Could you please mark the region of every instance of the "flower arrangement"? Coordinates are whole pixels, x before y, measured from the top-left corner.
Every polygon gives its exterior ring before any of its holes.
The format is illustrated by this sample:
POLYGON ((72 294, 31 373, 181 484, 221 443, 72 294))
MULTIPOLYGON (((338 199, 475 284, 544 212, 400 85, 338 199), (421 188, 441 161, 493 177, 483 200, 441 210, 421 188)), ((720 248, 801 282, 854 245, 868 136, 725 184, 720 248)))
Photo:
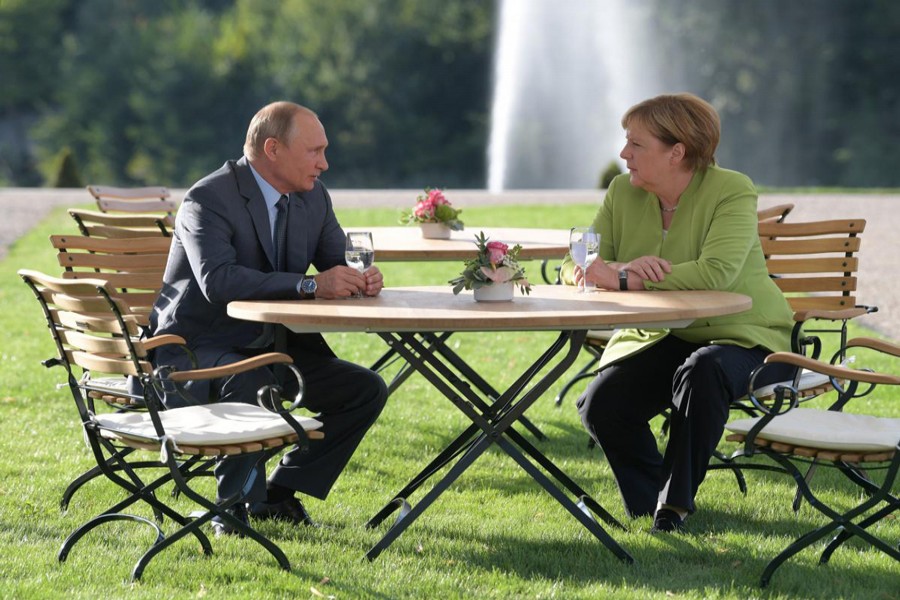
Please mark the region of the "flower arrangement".
POLYGON ((416 205, 411 209, 401 211, 400 223, 405 224, 440 223, 455 231, 460 231, 464 229, 464 224, 458 217, 462 211, 453 208, 440 189, 427 187, 416 199, 416 205))
POLYGON ((479 252, 474 259, 466 261, 462 274, 449 282, 453 287, 453 293, 457 294, 464 289, 469 290, 474 290, 497 283, 511 282, 518 286, 521 292, 526 295, 530 293, 532 287, 526 278, 524 269, 518 264, 517 257, 522 247, 518 244, 510 248, 507 244, 496 241, 489 241, 481 231, 474 239, 479 252))

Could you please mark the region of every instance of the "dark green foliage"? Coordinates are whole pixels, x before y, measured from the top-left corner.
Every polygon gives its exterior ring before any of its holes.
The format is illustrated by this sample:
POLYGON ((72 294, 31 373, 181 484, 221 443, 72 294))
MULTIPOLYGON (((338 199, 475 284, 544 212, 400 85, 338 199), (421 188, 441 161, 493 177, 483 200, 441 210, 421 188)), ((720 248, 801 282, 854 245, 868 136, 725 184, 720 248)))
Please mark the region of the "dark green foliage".
MULTIPOLYGON (((184 187, 240 153, 246 127, 253 113, 269 101, 289 98, 318 111, 331 141, 328 157, 334 168, 323 177, 331 187, 484 187, 497 0, 154 0, 1 0, 0 9, 0 181, 9 185, 40 185, 38 171, 51 172, 59 148, 68 145, 79 158, 85 180, 123 185, 156 184, 184 187)), ((747 172, 760 186, 900 186, 894 151, 900 144, 900 3, 891 0, 795 2, 772 0, 641 0, 628 6, 644 17, 640 23, 622 23, 628 34, 641 40, 634 81, 656 91, 692 91, 710 100, 722 114, 723 136, 717 157, 721 165, 747 172)), ((560 159, 540 146, 531 150, 546 164, 560 159)))
POLYGON ((617 161, 611 161, 606 168, 600 175, 598 189, 607 189, 613 178, 622 173, 622 170, 617 161))
POLYGON ((81 188, 85 185, 81 177, 75 158, 71 149, 65 146, 59 153, 57 167, 55 171, 54 179, 51 183, 51 187, 58 188, 81 188))

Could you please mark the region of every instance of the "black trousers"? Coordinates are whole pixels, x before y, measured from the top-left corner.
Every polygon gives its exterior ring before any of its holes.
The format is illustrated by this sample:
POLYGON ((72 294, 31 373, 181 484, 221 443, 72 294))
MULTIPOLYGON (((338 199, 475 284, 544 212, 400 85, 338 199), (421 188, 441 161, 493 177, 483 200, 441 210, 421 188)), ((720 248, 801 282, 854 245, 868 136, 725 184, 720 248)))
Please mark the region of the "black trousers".
MULTIPOLYGON (((291 355, 304 380, 304 406, 318 415, 325 438, 319 441, 312 441, 306 454, 295 448, 285 453, 268 478, 272 483, 322 499, 326 497, 368 430, 372 426, 384 407, 388 393, 383 379, 368 368, 336 358, 323 343, 324 348, 311 347, 307 344, 292 344, 294 336, 290 333, 286 353, 291 355)), ((276 382, 283 383, 286 391, 296 393, 295 377, 276 366, 275 370, 265 367, 230 377, 209 381, 191 382, 186 386, 191 398, 187 400, 178 394, 167 394, 164 401, 169 409, 192 402, 242 402, 255 404, 257 392, 262 386, 276 382)), ((267 496, 264 465, 259 464, 261 452, 221 459, 215 467, 218 500, 222 501, 238 493, 247 502, 265 501, 267 496)), ((230 364, 262 351, 246 351, 208 347, 195 349, 200 368, 230 364)), ((157 351, 154 364, 176 364, 183 370, 190 366, 178 364, 185 360, 182 351, 166 354, 157 351)))
MULTIPOLYGON (((748 349, 729 345, 701 345, 684 341, 670 335, 653 346, 601 371, 578 400, 578 409, 585 428, 603 450, 611 467, 628 514, 634 517, 653 514, 658 502, 695 511, 694 497, 707 472, 707 465, 723 433, 731 402, 746 395, 749 376, 752 370, 762 362, 769 351, 760 347, 748 349), (664 455, 660 454, 655 436, 649 425, 649 420, 671 408, 669 436, 664 455)), ((784 365, 785 369, 773 368, 766 372, 768 383, 790 378, 794 374, 791 367, 784 365)))

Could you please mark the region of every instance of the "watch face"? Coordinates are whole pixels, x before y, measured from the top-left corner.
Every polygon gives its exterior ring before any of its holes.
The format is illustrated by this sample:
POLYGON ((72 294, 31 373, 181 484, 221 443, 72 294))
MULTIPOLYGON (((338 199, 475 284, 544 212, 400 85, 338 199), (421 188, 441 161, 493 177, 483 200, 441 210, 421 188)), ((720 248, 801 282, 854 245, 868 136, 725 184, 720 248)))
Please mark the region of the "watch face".
POLYGON ((301 291, 305 294, 315 294, 317 289, 317 285, 314 279, 310 278, 304 278, 301 284, 301 291))

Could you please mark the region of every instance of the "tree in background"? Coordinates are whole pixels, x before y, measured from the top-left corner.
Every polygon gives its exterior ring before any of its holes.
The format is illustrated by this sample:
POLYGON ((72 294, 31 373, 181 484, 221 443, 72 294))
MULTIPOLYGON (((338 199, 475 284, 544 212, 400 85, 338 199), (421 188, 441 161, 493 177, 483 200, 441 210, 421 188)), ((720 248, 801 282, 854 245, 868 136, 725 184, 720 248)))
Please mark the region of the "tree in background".
POLYGON ((59 68, 62 52, 59 41, 64 29, 70 0, 2 0, 0 4, 0 185, 15 184, 26 186, 40 185, 43 179, 37 167, 28 130, 38 117, 39 111, 50 103, 59 74, 59 68))
POLYGON ((270 0, 132 2, 85 0, 77 3, 72 26, 63 37, 65 50, 56 92, 35 132, 42 161, 50 161, 61 145, 69 145, 83 161, 85 175, 91 182, 185 186, 229 159, 239 156, 247 124, 261 105, 284 98, 304 104, 318 112, 330 137, 329 159, 336 168, 325 176, 332 187, 369 187, 443 185, 479 187, 484 180, 492 5, 476 0, 270 0))
MULTIPOLYGON (((1 0, 0 9, 0 185, 42 185, 62 147, 70 147, 89 183, 185 186, 239 154, 248 121, 262 105, 281 98, 300 102, 319 112, 330 139, 328 184, 334 187, 484 187, 496 0, 23 0, 1 0)), ((669 91, 691 91, 709 99, 721 112, 724 134, 718 158, 723 165, 744 171, 762 185, 899 186, 895 152, 900 143, 900 3, 890 0, 810 0, 803 2, 724 0, 633 0, 650 18, 627 37, 635 44, 654 45, 662 67, 655 73, 644 63, 634 73, 669 91)), ((530 151, 544 157, 539 139, 530 151)))
POLYGON ((76 160, 70 148, 64 147, 59 154, 53 178, 51 182, 51 187, 58 188, 81 188, 85 185, 80 175, 76 160))

